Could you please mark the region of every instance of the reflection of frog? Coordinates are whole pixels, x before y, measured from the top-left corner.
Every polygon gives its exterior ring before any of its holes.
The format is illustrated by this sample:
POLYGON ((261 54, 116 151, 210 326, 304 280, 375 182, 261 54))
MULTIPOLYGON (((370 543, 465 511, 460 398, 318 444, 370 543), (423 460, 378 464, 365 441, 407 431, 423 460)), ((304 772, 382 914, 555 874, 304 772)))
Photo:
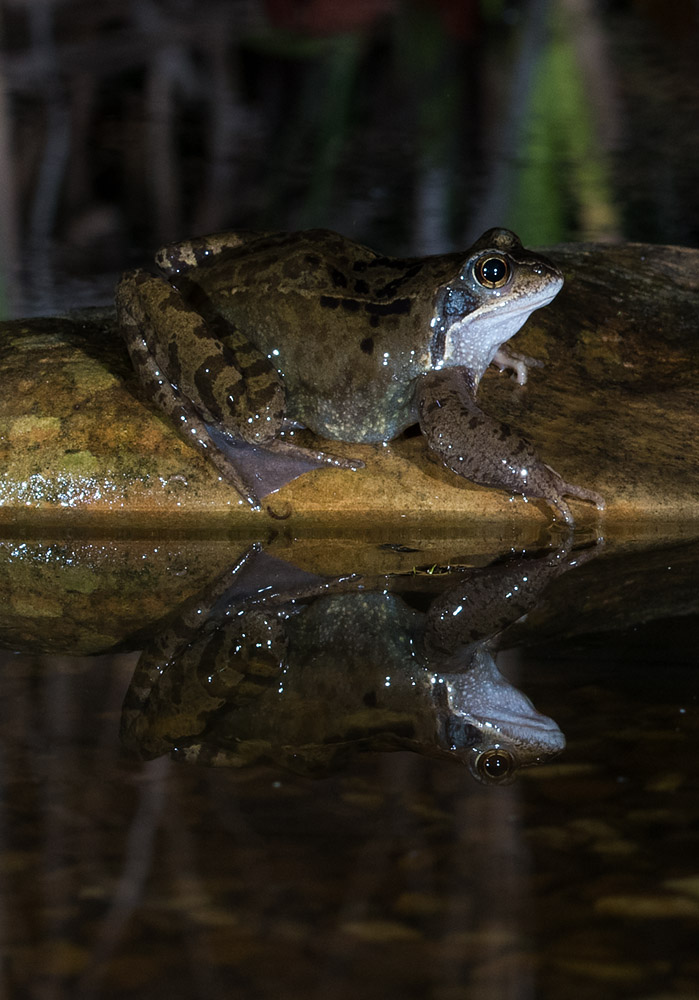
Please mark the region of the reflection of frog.
POLYGON ((261 496, 304 471, 327 464, 357 469, 362 463, 303 448, 294 443, 292 426, 303 425, 322 437, 351 442, 386 442, 418 421, 431 451, 454 471, 475 482, 548 500, 571 523, 565 494, 604 505, 598 494, 569 484, 536 457, 529 444, 480 410, 474 400, 482 375, 491 363, 514 369, 520 385, 526 381, 528 359, 507 354, 502 348, 534 311, 550 302, 562 286, 563 276, 550 261, 524 249, 515 235, 501 228, 486 232, 468 252, 402 260, 384 257, 337 234, 321 230, 290 234, 224 234, 166 248, 156 258, 172 284, 139 270, 124 276, 116 292, 119 321, 134 365, 146 389, 189 441, 199 442, 215 465, 253 507, 261 496), (297 467, 267 478, 249 471, 261 462, 261 449, 269 462, 297 460, 297 467))
POLYGON ((203 599, 197 599, 141 656, 122 713, 122 740, 143 757, 171 752, 177 758, 199 763, 238 766, 263 760, 306 773, 327 773, 355 750, 406 750, 466 764, 477 779, 498 782, 511 779, 520 767, 543 762, 561 751, 566 741, 554 721, 538 713, 530 701, 498 672, 490 648, 492 638, 534 605, 550 581, 596 552, 593 548, 569 560, 565 549, 539 558, 515 559, 478 570, 421 579, 430 594, 413 591, 420 577, 395 578, 391 583, 408 588, 404 596, 388 590, 386 577, 372 587, 357 579, 325 582, 258 553, 251 553, 203 599))

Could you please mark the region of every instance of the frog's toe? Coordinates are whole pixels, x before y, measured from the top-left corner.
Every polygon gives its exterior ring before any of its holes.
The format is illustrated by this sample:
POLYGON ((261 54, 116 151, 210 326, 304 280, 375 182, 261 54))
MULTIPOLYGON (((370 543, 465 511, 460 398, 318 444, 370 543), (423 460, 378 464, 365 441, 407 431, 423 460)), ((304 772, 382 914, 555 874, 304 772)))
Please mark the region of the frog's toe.
POLYGON ((567 496, 572 497, 595 504, 597 510, 601 511, 605 510, 606 503, 603 497, 595 491, 565 482, 559 488, 561 493, 567 496))
POLYGON ((555 511, 559 514, 565 525, 571 529, 575 527, 575 521, 569 506, 562 497, 554 499, 545 498, 553 507, 555 511))
POLYGON ((551 504, 560 515, 566 526, 572 530, 575 526, 575 521, 569 506, 563 497, 570 497, 595 504, 596 508, 600 511, 605 510, 605 501, 597 492, 565 482, 548 464, 542 463, 538 471, 539 475, 535 477, 539 481, 535 487, 532 483, 529 489, 524 491, 533 497, 538 497, 551 504))

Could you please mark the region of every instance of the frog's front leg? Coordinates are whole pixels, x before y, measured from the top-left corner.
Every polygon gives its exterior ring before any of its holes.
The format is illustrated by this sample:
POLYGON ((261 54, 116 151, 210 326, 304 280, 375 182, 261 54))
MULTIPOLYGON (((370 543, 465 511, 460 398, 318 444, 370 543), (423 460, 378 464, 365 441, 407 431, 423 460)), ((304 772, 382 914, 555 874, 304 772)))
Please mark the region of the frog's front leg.
POLYGON ((527 383, 529 368, 536 367, 543 367, 544 363, 540 360, 521 353, 513 351, 502 345, 494 355, 492 363, 501 371, 508 369, 512 370, 519 386, 527 383))
POLYGON ((569 526, 574 527, 574 519, 563 496, 571 496, 595 503, 599 510, 604 509, 604 501, 597 493, 568 483, 556 472, 538 458, 531 444, 506 425, 485 414, 475 403, 475 381, 468 369, 455 367, 434 371, 419 377, 416 398, 420 425, 430 448, 451 470, 478 484, 497 487, 531 497, 544 499, 555 507, 569 526))

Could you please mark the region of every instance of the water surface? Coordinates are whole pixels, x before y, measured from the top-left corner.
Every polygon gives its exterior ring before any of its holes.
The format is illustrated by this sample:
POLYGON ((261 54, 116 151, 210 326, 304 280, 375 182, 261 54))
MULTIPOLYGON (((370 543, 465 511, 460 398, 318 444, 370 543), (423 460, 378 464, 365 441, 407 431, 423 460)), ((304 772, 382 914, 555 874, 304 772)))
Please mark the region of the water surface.
POLYGON ((498 667, 564 731, 568 746, 559 758, 521 771, 512 785, 479 785, 462 764, 407 752, 350 754, 342 769, 315 780, 276 766, 202 767, 164 756, 143 762, 126 753, 119 740, 120 711, 138 659, 138 651, 93 657, 4 652, 0 659, 2 775, 0 931, 5 942, 2 972, 7 997, 105 997, 386 998, 648 998, 686 1000, 699 994, 696 942, 699 928, 699 716, 695 652, 698 620, 669 569, 666 580, 654 574, 654 599, 646 608, 619 602, 590 629, 556 631, 555 621, 498 654, 498 667))

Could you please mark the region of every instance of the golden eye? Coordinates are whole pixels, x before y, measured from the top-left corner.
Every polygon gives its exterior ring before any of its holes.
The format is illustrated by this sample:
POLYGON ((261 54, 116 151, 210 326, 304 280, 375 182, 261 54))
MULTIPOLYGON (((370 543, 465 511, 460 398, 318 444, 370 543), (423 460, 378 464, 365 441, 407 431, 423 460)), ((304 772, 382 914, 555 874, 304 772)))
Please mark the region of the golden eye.
POLYGON ((474 267, 474 272, 477 282, 486 288, 494 289, 503 287, 510 279, 511 269, 508 260, 500 254, 488 253, 477 260, 474 267))
POLYGON ((476 769, 481 779, 487 782, 500 783, 512 778, 516 769, 513 755, 507 751, 500 748, 493 748, 481 753, 476 760, 476 769))

